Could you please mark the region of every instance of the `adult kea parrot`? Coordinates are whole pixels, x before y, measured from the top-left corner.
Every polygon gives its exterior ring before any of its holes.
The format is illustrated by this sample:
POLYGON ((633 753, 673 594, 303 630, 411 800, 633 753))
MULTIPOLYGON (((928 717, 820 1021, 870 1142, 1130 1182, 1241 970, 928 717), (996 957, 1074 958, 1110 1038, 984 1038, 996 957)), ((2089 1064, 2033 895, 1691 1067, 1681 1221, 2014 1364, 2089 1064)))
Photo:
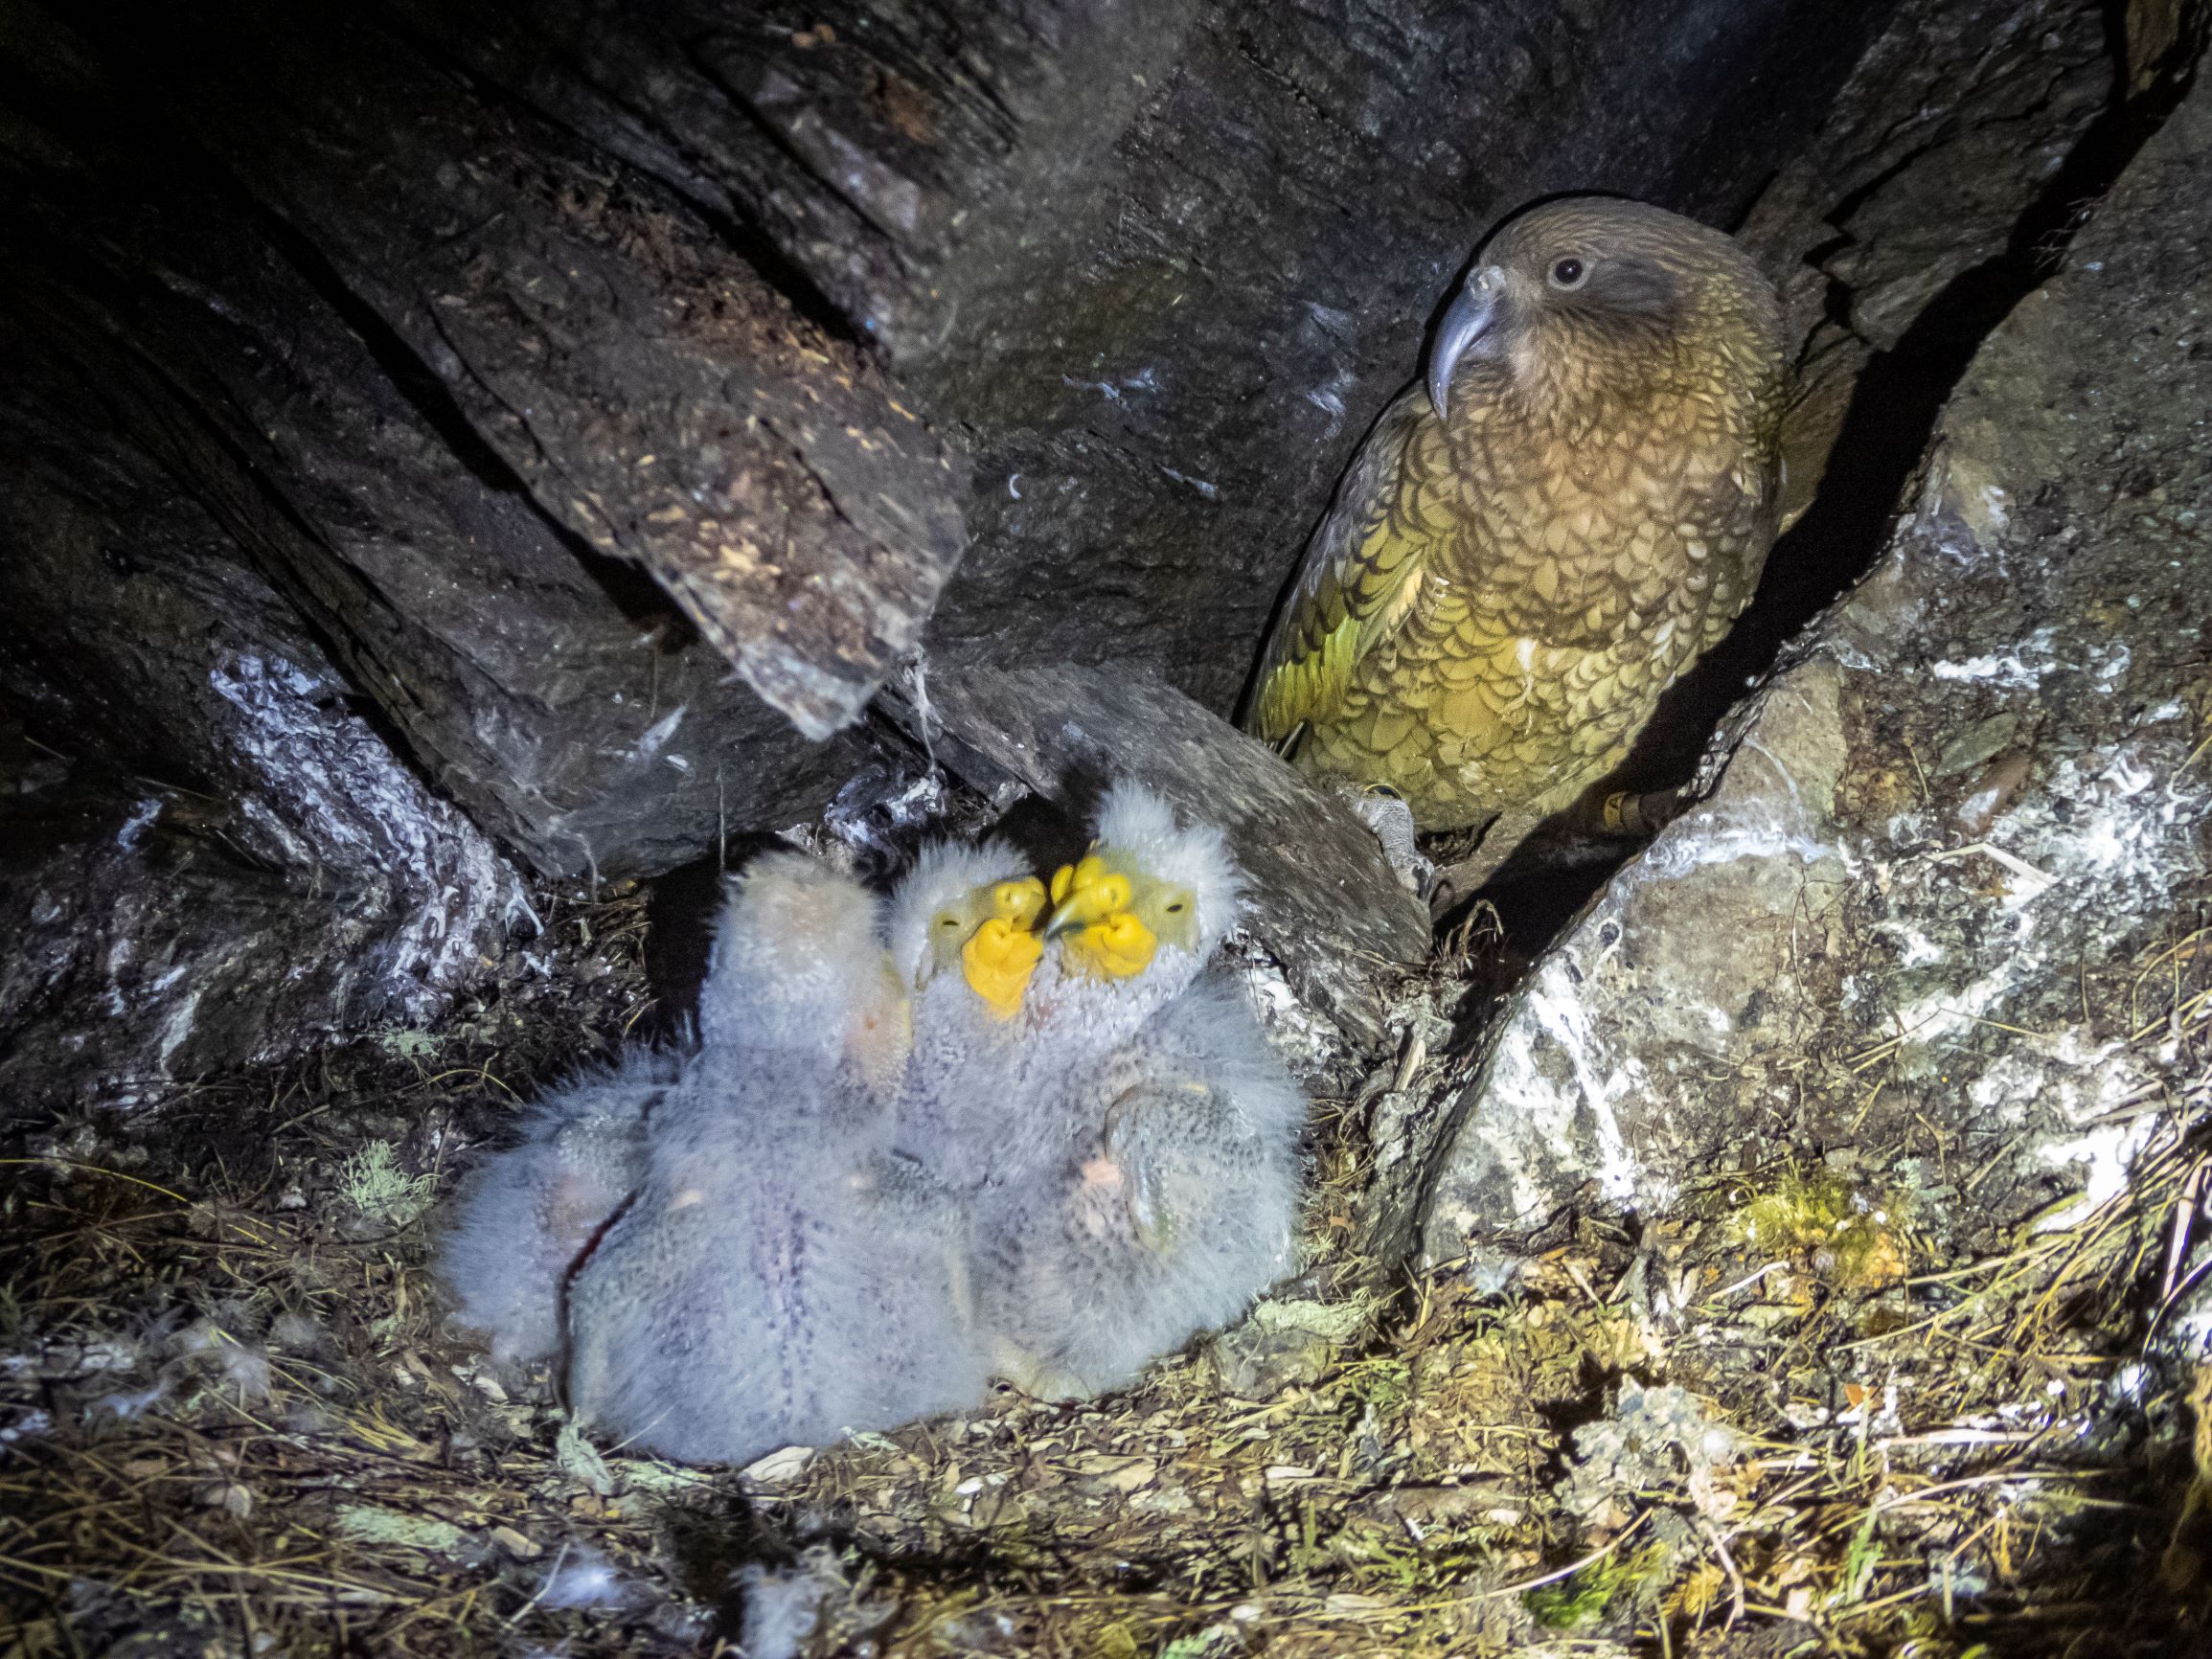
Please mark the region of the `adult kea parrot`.
POLYGON ((1652 716, 1661 692, 1722 636, 1750 598, 1777 528, 1785 368, 1782 316, 1773 288, 1731 238, 1676 214, 1629 200, 1587 196, 1552 200, 1494 229, 1438 329, 1425 379, 1391 403, 1355 460, 1311 540, 1267 645, 1244 723, 1315 779, 1399 797, 1423 831, 1489 827, 1476 856, 1447 874, 1458 893, 1475 888, 1532 829, 1617 764, 1652 716))

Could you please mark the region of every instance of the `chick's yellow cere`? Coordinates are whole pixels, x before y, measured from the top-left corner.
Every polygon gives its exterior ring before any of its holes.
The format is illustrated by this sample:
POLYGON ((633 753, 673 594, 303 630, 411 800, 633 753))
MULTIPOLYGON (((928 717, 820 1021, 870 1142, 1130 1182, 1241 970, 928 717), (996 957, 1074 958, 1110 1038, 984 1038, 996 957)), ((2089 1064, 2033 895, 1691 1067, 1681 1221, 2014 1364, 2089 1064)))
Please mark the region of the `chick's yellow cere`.
POLYGON ((1025 931, 1034 928, 1043 910, 1046 897, 1044 883, 1032 876, 999 882, 992 888, 992 897, 994 918, 1005 921, 1013 927, 1025 931))
POLYGON ((1292 761, 1311 776, 1395 789, 1423 830, 1469 829, 1509 812, 1536 817, 1560 808, 1624 757, 1664 689, 1721 637, 1749 599, 1775 532, 1779 492, 1777 441, 1785 381, 1781 314, 1770 285, 1729 237, 1645 204, 1585 196, 1526 211, 1495 231, 1441 323, 1425 378, 1388 408, 1337 489, 1266 649, 1246 726, 1270 743, 1299 738, 1292 761))
POLYGON ((928 919, 924 959, 911 966, 922 982, 957 966, 969 988, 998 1020, 1010 1020, 1018 1010, 1032 974, 1042 955, 1042 944, 1033 930, 1045 903, 1044 884, 1033 876, 974 883, 946 894, 928 919))
POLYGON ((1069 960, 1078 969, 1094 977, 1126 978, 1145 971, 1157 952, 1157 939, 1144 923, 1129 911, 1117 911, 1078 929, 1068 944, 1069 960))

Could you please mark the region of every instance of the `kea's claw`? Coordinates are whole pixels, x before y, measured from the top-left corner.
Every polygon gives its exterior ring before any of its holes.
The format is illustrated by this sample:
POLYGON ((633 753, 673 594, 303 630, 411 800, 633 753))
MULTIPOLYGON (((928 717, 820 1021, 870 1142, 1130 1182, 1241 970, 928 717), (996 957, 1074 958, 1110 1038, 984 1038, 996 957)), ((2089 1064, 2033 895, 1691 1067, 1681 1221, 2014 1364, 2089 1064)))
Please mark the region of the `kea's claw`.
POLYGON ((1339 785, 1339 792, 1354 812, 1377 838, 1386 862, 1402 884, 1418 898, 1427 898, 1436 877, 1436 867, 1417 847, 1415 819, 1410 806, 1394 791, 1380 787, 1347 784, 1339 785))

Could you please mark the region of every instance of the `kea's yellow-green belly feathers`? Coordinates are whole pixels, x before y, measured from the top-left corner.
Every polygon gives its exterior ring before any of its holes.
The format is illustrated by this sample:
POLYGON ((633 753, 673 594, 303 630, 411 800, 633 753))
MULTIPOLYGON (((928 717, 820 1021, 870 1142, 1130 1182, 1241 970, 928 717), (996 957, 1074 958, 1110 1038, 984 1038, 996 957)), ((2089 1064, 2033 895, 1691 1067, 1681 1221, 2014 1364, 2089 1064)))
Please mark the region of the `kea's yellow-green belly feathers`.
POLYGON ((1752 592, 1772 531, 1767 468, 1745 423, 1712 408, 1652 409, 1656 428, 1612 449, 1514 457, 1497 452, 1481 427, 1450 435, 1412 393, 1376 438, 1399 450, 1387 507, 1372 511, 1355 564, 1369 587, 1397 585, 1364 621, 1323 596, 1297 596, 1311 615, 1285 617, 1284 637, 1304 647, 1282 651, 1260 685, 1252 726, 1274 742, 1305 728, 1294 761, 1309 775, 1387 786, 1404 797, 1423 830, 1472 827, 1507 810, 1555 811, 1616 763, 1651 717, 1660 693, 1722 634, 1752 592), (1714 442, 1685 446, 1668 427, 1677 425, 1714 442))
POLYGON ((1425 385, 1408 388, 1382 416, 1338 487, 1268 642, 1245 723, 1314 777, 1395 789, 1425 830, 1476 827, 1506 813, 1527 820, 1560 808, 1613 767, 1651 718, 1662 691, 1722 636, 1750 597, 1774 534, 1779 489, 1778 431, 1786 377, 1781 313, 1770 284, 1725 235, 1648 205, 1593 196, 1543 203, 1499 226, 1438 326, 1425 385))

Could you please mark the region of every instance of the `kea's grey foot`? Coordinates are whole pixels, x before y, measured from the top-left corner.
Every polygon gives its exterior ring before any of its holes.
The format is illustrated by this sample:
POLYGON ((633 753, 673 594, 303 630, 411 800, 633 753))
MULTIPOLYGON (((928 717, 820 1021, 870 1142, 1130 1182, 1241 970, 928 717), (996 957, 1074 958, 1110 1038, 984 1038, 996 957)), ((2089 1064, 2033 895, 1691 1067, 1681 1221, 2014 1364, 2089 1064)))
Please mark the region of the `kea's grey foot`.
POLYGON ((1337 786, 1340 795, 1378 839, 1386 861, 1402 885, 1418 898, 1426 895, 1435 877, 1436 866, 1417 848, 1415 820, 1409 804, 1385 786, 1343 784, 1337 786))

